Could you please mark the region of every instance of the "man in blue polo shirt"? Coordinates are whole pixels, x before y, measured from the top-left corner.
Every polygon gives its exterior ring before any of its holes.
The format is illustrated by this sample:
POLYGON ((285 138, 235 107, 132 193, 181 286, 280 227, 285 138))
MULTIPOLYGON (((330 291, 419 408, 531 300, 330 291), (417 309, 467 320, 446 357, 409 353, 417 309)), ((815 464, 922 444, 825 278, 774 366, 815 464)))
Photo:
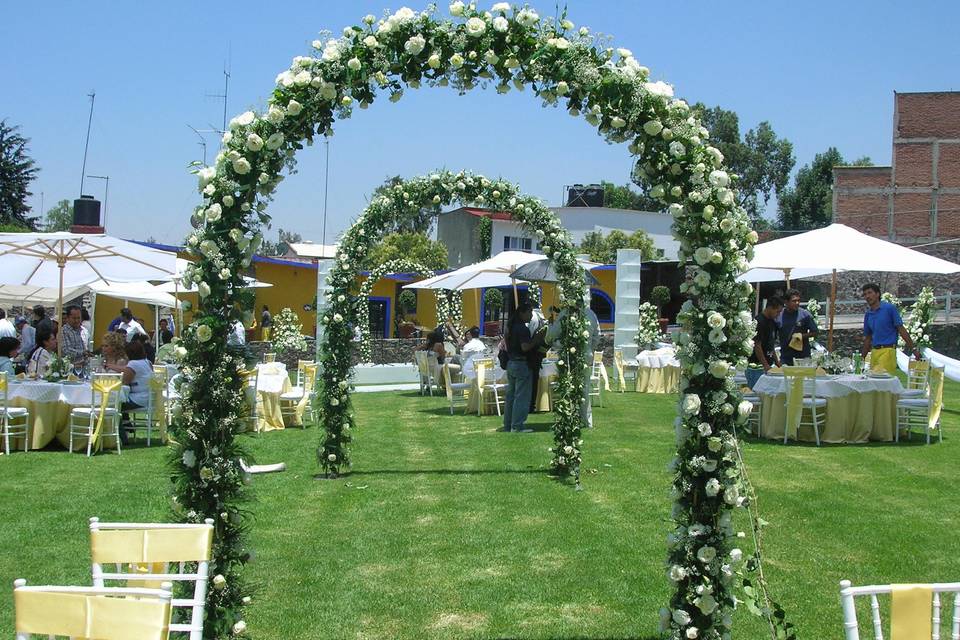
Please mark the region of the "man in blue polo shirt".
POLYGON ((919 360, 922 356, 915 347, 911 338, 905 328, 898 310, 893 304, 881 300, 880 286, 871 282, 862 287, 863 297, 868 307, 864 319, 863 331, 864 335, 861 352, 864 357, 872 351, 871 360, 871 369, 875 371, 886 371, 892 375, 897 371, 896 352, 898 336, 903 338, 907 352, 912 352, 919 360))

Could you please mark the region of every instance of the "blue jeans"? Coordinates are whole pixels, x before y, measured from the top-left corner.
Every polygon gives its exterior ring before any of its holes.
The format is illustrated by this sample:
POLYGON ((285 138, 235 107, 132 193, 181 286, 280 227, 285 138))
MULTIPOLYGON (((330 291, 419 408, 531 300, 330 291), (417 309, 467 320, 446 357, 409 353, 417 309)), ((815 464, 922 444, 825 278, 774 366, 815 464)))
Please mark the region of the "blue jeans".
POLYGON ((503 429, 517 431, 523 428, 529 412, 532 393, 532 375, 530 369, 525 360, 510 360, 507 367, 508 387, 503 418, 503 429))

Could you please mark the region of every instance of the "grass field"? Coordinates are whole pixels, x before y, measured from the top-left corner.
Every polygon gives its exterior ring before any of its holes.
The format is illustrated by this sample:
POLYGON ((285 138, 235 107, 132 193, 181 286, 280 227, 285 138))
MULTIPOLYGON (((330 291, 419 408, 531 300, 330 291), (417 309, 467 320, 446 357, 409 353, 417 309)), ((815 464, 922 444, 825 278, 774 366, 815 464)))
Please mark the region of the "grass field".
MULTIPOLYGON (((337 482, 314 479, 318 429, 280 431, 245 440, 258 463, 286 461, 288 472, 256 477, 252 547, 256 555, 248 573, 259 589, 246 621, 258 638, 432 638, 619 639, 656 637, 657 609, 667 600, 669 588, 662 569, 669 510, 667 464, 672 456, 672 397, 609 393, 604 408, 595 409, 596 428, 586 433, 583 492, 548 478, 549 416, 532 416, 533 434, 498 434, 496 417, 450 416, 444 400, 402 393, 355 395, 359 420, 353 473, 337 482)), ((743 445, 764 517, 771 522, 765 539, 770 585, 805 639, 842 638, 837 583, 844 577, 857 583, 946 581, 960 578, 960 554, 955 530, 960 514, 955 488, 960 450, 960 385, 947 384, 944 443, 928 446, 915 444, 817 447, 750 441, 743 445)), ((131 449, 90 459, 56 450, 0 457, 0 580, 5 585, 22 576, 32 583, 86 584, 89 580, 87 518, 152 521, 166 518, 169 500, 162 447, 131 449)), ((735 638, 763 638, 763 626, 744 612, 738 613, 735 638)), ((8 585, 0 599, 0 631, 12 632, 12 600, 8 585)))

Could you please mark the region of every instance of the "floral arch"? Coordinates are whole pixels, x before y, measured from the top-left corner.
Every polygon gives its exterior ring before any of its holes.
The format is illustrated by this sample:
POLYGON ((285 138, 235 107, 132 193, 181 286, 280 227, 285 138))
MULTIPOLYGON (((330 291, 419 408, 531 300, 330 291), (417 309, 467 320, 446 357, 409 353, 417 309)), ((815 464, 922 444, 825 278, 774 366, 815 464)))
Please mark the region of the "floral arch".
POLYGON ((383 230, 415 211, 432 208, 437 212, 453 203, 482 204, 507 212, 528 231, 542 240, 544 253, 551 258, 558 278, 558 286, 566 313, 563 318, 561 342, 563 358, 558 361, 557 398, 555 404, 554 440, 552 467, 560 476, 572 476, 579 482, 581 422, 579 408, 583 382, 582 375, 572 375, 585 367, 584 347, 587 325, 581 307, 585 286, 581 268, 577 262, 571 240, 555 215, 538 199, 522 194, 515 185, 501 179, 494 180, 467 172, 440 171, 429 175, 401 182, 372 202, 341 238, 335 263, 328 276, 330 295, 319 321, 325 328, 319 350, 320 365, 318 401, 326 433, 317 454, 321 466, 330 477, 337 477, 350 463, 349 448, 355 423, 350 401, 351 356, 353 327, 366 300, 363 296, 353 297, 349 295, 359 265, 383 235, 383 230))
POLYGON ((361 284, 356 302, 356 325, 359 329, 360 335, 359 353, 361 362, 371 362, 371 341, 369 321, 369 306, 368 299, 376 283, 385 275, 392 273, 414 273, 423 277, 428 278, 434 276, 434 271, 412 261, 404 259, 395 259, 378 265, 370 271, 365 281, 361 284))
MULTIPOLYGON (((265 207, 285 168, 292 168, 296 152, 318 135, 332 135, 334 120, 348 118, 386 92, 392 102, 422 85, 451 87, 460 92, 491 84, 501 93, 528 88, 547 105, 563 105, 572 116, 581 116, 611 143, 625 143, 635 162, 634 172, 673 215, 681 263, 690 266, 692 278, 681 287, 688 297, 681 314, 681 395, 676 423, 677 456, 673 464, 674 527, 669 544, 669 576, 676 588, 661 621, 673 638, 720 638, 728 635, 734 599, 730 567, 735 558, 730 508, 742 505, 733 426, 745 410, 728 371, 748 355, 753 326, 749 311, 749 286, 735 281, 751 255, 756 236, 735 201, 735 178, 723 170, 723 155, 708 143, 708 133, 668 85, 653 81, 628 49, 613 49, 583 26, 578 29, 563 15, 545 20, 534 9, 497 2, 488 12, 458 0, 449 5, 452 20, 404 8, 381 20, 368 14, 359 26, 346 27, 341 37, 313 43, 317 55, 295 57, 290 69, 281 73, 264 113, 245 112, 232 120, 214 165, 197 169, 203 203, 194 211, 188 247, 201 258, 186 276, 199 287, 200 307, 183 338, 186 348, 184 402, 173 429, 177 443, 172 463, 176 505, 183 520, 217 519, 212 571, 221 578, 210 592, 206 635, 225 638, 240 622, 246 592, 240 572, 250 553, 245 549, 244 486, 235 434, 241 428, 242 387, 237 371, 243 364, 225 349, 226 326, 252 307, 241 276, 263 239, 258 229, 269 220, 265 207)), ((347 366, 334 351, 326 358, 323 384, 333 409, 326 419, 350 425, 347 407, 332 404, 347 366)), ((327 469, 340 468, 345 440, 332 441, 328 435, 320 460, 327 469)), ((563 231, 544 220, 533 224, 563 238, 563 231)), ((474 185, 462 190, 468 199, 488 196, 474 185)), ((340 261, 334 278, 345 277, 352 267, 340 261)), ((567 252, 544 249, 555 260, 566 260, 567 252)), ((386 217, 389 212, 381 209, 367 213, 386 217)))

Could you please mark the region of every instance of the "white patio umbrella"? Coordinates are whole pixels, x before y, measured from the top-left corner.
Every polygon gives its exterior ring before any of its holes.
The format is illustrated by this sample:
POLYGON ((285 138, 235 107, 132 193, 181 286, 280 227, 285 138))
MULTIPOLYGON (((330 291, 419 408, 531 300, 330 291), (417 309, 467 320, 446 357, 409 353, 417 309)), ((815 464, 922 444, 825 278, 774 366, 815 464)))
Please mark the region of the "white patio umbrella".
POLYGON ((757 245, 754 258, 750 263, 750 269, 776 269, 786 273, 788 285, 790 274, 800 270, 821 270, 825 273, 832 273, 830 317, 830 337, 828 348, 832 348, 833 323, 836 294, 836 272, 841 271, 873 271, 947 274, 960 272, 960 265, 928 255, 918 251, 862 233, 842 224, 832 224, 827 227, 757 245))
POLYGON ((109 285, 119 282, 131 282, 169 278, 176 272, 175 254, 150 248, 102 234, 77 234, 60 232, 56 233, 20 233, 0 234, 0 284, 46 287, 56 287, 58 291, 56 318, 60 318, 64 287, 75 287, 101 281, 109 285))
POLYGON ((475 289, 508 286, 513 286, 515 303, 519 303, 516 287, 516 279, 511 278, 510 274, 521 266, 530 262, 543 259, 542 255, 516 251, 504 251, 486 260, 462 267, 453 271, 415 282, 404 286, 404 288, 419 289, 439 289, 454 290, 475 289))

